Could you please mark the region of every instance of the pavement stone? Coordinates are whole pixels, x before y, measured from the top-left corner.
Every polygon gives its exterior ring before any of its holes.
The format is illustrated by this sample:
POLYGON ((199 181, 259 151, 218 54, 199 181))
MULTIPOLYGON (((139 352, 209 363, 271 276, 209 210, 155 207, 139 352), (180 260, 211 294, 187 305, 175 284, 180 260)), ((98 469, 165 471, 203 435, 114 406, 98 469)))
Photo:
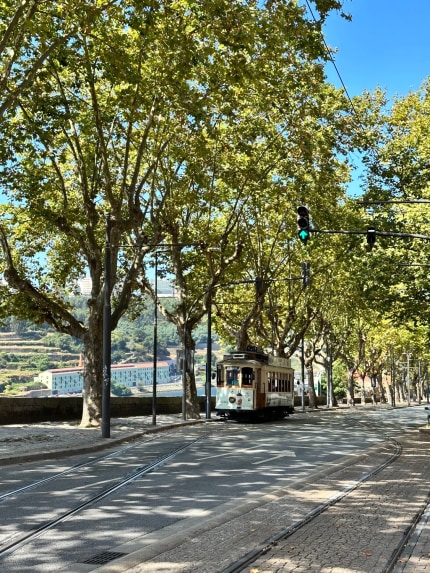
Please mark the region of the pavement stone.
MULTIPOLYGON (((243 569, 247 573, 310 573, 375 573, 382 572, 395 547, 401 542, 412 518, 416 515, 430 491, 430 435, 419 431, 406 434, 399 439, 403 447, 402 456, 392 464, 362 484, 338 503, 287 538, 278 542, 251 565, 243 569)), ((126 441, 134 440, 147 433, 162 431, 178 425, 189 424, 197 421, 183 421, 179 415, 159 415, 155 427, 150 416, 111 419, 111 438, 102 438, 100 428, 85 429, 68 422, 51 422, 0 426, 0 466, 38 460, 64 457, 64 452, 85 453, 109 448, 126 441)), ((267 537, 258 539, 256 523, 264 519, 278 531, 286 512, 299 516, 316 506, 329 491, 329 483, 320 479, 313 494, 301 498, 294 492, 253 510, 250 514, 237 519, 234 527, 242 539, 249 537, 248 545, 259 546, 267 537)), ((110 566, 100 568, 100 572, 119 570, 129 573, 143 573, 179 570, 169 568, 178 560, 189 565, 180 571, 207 573, 219 572, 226 566, 216 562, 212 568, 198 567, 198 549, 208 547, 205 535, 213 541, 219 535, 219 551, 226 533, 221 525, 218 532, 214 530, 196 534, 162 556, 162 564, 155 558, 149 562, 132 564, 122 569, 113 561, 110 566)), ((420 526, 413 535, 408 546, 409 558, 398 562, 392 573, 430 573, 430 509, 420 526)), ((347 483, 357 469, 345 467, 339 482, 347 483)))

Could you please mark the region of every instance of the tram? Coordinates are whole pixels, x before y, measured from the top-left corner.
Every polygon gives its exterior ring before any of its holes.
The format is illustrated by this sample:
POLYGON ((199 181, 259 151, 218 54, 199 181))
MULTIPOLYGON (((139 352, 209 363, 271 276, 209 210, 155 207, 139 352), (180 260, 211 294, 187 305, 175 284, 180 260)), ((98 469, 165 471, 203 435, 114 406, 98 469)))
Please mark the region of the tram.
POLYGON ((294 412, 294 373, 289 359, 271 356, 264 353, 259 347, 249 346, 246 351, 224 355, 223 360, 217 363, 216 388, 216 400, 215 411, 218 416, 231 419, 280 419, 294 412))

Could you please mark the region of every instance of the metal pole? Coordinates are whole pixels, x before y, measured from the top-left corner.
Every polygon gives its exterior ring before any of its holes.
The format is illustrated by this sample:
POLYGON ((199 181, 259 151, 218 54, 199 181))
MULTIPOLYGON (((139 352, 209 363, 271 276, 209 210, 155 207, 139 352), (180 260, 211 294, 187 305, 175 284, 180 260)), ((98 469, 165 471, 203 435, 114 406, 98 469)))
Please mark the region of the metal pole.
POLYGON ((157 401, 157 352, 158 338, 157 303, 158 282, 157 278, 158 270, 158 254, 159 253, 155 252, 155 278, 154 287, 155 291, 154 308, 154 320, 153 343, 153 375, 152 398, 152 423, 155 427, 156 423, 157 401))
POLYGON ((328 354, 327 358, 328 358, 327 380, 327 407, 330 408, 332 407, 332 366, 331 345, 331 343, 328 347, 328 354))
POLYGON ((211 332, 212 314, 211 310, 212 306, 210 298, 208 301, 208 317, 207 346, 206 371, 206 383, 205 392, 206 396, 205 401, 205 405, 206 419, 211 419, 211 373, 212 351, 212 336, 211 332))
POLYGON ((418 360, 418 375, 417 394, 418 404, 421 405, 421 400, 422 388, 423 386, 421 380, 421 362, 422 361, 418 360))
POLYGON ((305 389, 304 385, 305 377, 304 370, 305 372, 304 355, 304 337, 302 337, 301 358, 301 367, 302 387, 302 402, 301 407, 302 405, 302 411, 305 411, 305 389))
POLYGON ((185 320, 183 333, 184 343, 182 363, 182 419, 185 420, 187 419, 186 404, 186 379, 187 357, 186 332, 187 318, 185 320))
POLYGON ((411 402, 410 391, 410 365, 409 363, 410 353, 407 353, 407 383, 408 401, 408 405, 409 407, 411 402))
POLYGON ((110 235, 111 225, 110 214, 107 214, 106 219, 105 265, 104 305, 103 322, 103 371, 102 394, 102 438, 110 438, 110 403, 111 381, 111 315, 110 294, 111 288, 110 284, 111 266, 111 252, 110 235))

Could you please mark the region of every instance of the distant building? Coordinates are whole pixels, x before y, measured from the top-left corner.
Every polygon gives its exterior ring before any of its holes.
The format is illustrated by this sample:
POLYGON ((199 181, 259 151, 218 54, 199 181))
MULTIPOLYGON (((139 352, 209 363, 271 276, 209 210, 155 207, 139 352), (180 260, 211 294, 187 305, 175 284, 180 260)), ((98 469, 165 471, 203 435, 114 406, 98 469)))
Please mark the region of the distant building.
MULTIPOLYGON (((160 298, 178 298, 178 292, 171 280, 158 278, 157 283, 157 296, 160 298)), ((90 296, 91 293, 92 283, 91 277, 87 276, 78 280, 77 284, 79 291, 82 296, 90 296)), ((155 280, 151 278, 150 283, 154 289, 155 284, 155 280)))
MULTIPOLYGON (((84 367, 79 367, 75 368, 65 368, 45 370, 34 377, 34 381, 38 383, 42 383, 54 394, 81 393, 83 388, 83 379, 84 367)), ((136 387, 137 385, 150 386, 153 382, 153 363, 126 364, 111 365, 111 382, 124 385, 128 387, 136 387)), ((170 382, 170 377, 172 369, 172 364, 166 361, 157 363, 157 384, 165 384, 170 382)))
POLYGON ((91 277, 87 276, 82 278, 77 281, 81 296, 88 296, 91 294, 92 282, 91 277))
MULTIPOLYGON (((157 278, 157 294, 158 298, 178 298, 178 292, 171 280, 167 279, 163 279, 157 278)), ((154 289, 155 286, 155 280, 150 278, 150 283, 154 289)))

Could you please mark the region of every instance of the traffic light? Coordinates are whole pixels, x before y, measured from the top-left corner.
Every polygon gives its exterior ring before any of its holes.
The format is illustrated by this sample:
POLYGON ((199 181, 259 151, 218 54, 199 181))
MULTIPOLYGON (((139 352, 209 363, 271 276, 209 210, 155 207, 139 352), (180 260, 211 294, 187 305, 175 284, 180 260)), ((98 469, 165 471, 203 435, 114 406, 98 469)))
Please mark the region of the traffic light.
POLYGON ((301 265, 301 274, 303 287, 305 287, 309 286, 311 281, 310 276, 310 263, 308 262, 302 262, 301 265))
POLYGON ((309 213, 308 209, 304 206, 299 206, 297 209, 298 219, 297 217, 298 233, 299 239, 305 244, 307 243, 310 237, 309 218, 309 213))
POLYGON ((256 277, 254 280, 255 287, 256 291, 256 294, 259 296, 264 294, 264 286, 265 288, 264 282, 265 282, 263 278, 259 277, 256 277))
POLYGON ((367 230, 367 243, 369 246, 371 250, 375 244, 376 240, 376 229, 373 227, 369 227, 367 230))

